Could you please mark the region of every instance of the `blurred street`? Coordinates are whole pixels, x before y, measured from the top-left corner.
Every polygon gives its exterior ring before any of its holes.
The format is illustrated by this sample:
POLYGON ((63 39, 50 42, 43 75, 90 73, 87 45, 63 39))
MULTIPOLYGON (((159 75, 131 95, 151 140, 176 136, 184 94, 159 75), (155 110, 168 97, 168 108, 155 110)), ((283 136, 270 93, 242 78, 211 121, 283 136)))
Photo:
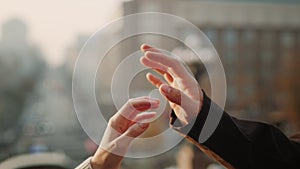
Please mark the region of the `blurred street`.
MULTIPOLYGON (((82 48, 90 36, 105 24, 116 18, 136 13, 147 12, 160 12, 172 14, 188 20, 201 30, 209 39, 214 46, 222 62, 225 71, 227 84, 227 97, 225 109, 232 115, 237 117, 269 122, 277 126, 287 135, 300 130, 300 81, 299 77, 300 67, 300 1, 294 0, 281 1, 277 0, 248 0, 244 1, 232 0, 130 0, 122 1, 111 1, 109 7, 114 10, 100 14, 94 2, 85 2, 87 6, 70 0, 69 5, 79 6, 68 13, 68 3, 60 6, 57 12, 41 13, 40 17, 45 17, 51 15, 60 15, 70 19, 69 27, 64 30, 57 26, 57 30, 46 26, 58 24, 63 21, 44 22, 41 27, 34 27, 34 18, 39 16, 38 12, 28 12, 34 4, 24 4, 26 8, 24 14, 17 6, 12 12, 0 13, 0 150, 0 162, 11 157, 21 154, 33 154, 43 152, 59 152, 69 157, 72 161, 70 168, 92 155, 97 148, 97 144, 92 141, 83 130, 77 118, 74 108, 72 97, 72 78, 76 60, 82 48), (48 45, 37 37, 42 34, 49 34, 48 45), (71 31, 67 40, 59 37, 65 32, 71 31), (48 30, 53 30, 53 39, 50 44, 51 34, 48 30), (89 25, 89 30, 83 29, 84 25, 89 25), (48 52, 53 49, 58 49, 54 53, 48 52), (60 36, 54 35, 56 31, 60 36)), ((193 52, 184 43, 192 44, 196 48, 209 53, 209 48, 194 36, 193 32, 178 25, 176 33, 186 37, 184 42, 160 35, 148 34, 130 37, 113 46, 99 66, 95 81, 96 87, 95 92, 98 104, 107 119, 114 114, 116 110, 111 94, 112 77, 119 64, 129 55, 138 50, 141 43, 147 43, 169 51, 174 54, 182 56, 183 61, 188 65, 203 89, 210 95, 211 91, 211 86, 204 64, 214 64, 214 60, 207 59, 201 62, 194 59, 193 52)), ((221 167, 192 145, 184 141, 175 147, 161 155, 145 159, 125 159, 122 169, 130 169, 139 168, 150 169, 154 168, 183 169, 204 168, 217 169, 221 167)), ((104 37, 107 42, 114 40, 123 32, 144 27, 163 28, 165 23, 140 20, 136 26, 125 22, 121 27, 106 33, 104 37)), ((145 79, 145 72, 136 75, 129 89, 130 97, 143 94, 154 88, 145 79)), ((149 131, 148 135, 154 135, 162 132, 168 125, 157 122, 149 131)), ((137 65, 132 64, 124 74, 136 69, 137 65)), ((10 3, 6 0, 0 2, 0 6, 4 7, 10 3)), ((54 1, 50 4, 56 7, 60 5, 60 1, 54 1)), ((44 10, 46 6, 36 6, 34 9, 44 10)), ((86 88, 84 81, 81 87, 86 88)), ((104 7, 107 2, 101 2, 104 7)), ((85 64, 89 67, 88 59, 85 64)))

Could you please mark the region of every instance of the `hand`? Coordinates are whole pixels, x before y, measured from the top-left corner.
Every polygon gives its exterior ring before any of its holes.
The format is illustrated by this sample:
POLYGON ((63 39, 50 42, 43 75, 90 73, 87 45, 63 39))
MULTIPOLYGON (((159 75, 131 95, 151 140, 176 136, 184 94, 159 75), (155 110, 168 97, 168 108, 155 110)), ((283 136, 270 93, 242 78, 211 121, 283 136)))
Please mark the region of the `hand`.
POLYGON ((154 112, 142 112, 150 109, 154 109, 159 107, 159 100, 154 99, 147 97, 141 97, 139 98, 130 99, 115 115, 111 117, 109 121, 100 145, 94 156, 92 157, 91 162, 93 169, 117 169, 120 165, 124 155, 125 155, 130 144, 134 139, 146 131, 149 126, 149 120, 155 117, 156 113, 154 112))
POLYGON ((200 87, 198 83, 193 76, 185 67, 181 62, 176 59, 166 55, 161 52, 157 49, 145 44, 141 46, 141 50, 146 53, 140 60, 142 64, 155 70, 164 77, 165 81, 150 73, 147 74, 147 80, 158 88, 160 92, 168 101, 175 114, 180 121, 183 126, 187 125, 195 119, 200 111, 202 106, 203 100, 203 94, 200 87))

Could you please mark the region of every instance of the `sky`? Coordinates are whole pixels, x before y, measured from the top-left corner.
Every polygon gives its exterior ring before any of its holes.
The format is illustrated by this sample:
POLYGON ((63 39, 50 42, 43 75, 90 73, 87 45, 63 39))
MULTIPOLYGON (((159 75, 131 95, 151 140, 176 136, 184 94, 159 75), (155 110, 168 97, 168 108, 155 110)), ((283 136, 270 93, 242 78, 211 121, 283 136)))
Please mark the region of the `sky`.
POLYGON ((0 0, 0 25, 12 18, 18 18, 24 21, 27 25, 30 42, 40 47, 44 54, 46 61, 48 61, 51 66, 58 66, 64 62, 64 50, 69 46, 76 41, 77 36, 81 34, 91 35, 104 25, 115 19, 119 18, 122 14, 122 0, 77 0, 27 0, 23 1, 17 0, 0 0))

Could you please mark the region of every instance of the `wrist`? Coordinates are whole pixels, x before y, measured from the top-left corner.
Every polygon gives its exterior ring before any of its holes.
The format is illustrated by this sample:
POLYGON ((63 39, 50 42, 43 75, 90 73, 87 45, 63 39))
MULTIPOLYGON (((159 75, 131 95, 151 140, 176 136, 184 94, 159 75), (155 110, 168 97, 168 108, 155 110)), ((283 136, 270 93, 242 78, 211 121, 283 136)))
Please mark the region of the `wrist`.
POLYGON ((98 158, 94 156, 90 159, 90 164, 92 168, 93 169, 103 169, 104 168, 103 165, 104 161, 101 160, 101 158, 98 158))
POLYGON ((92 158, 91 157, 90 163, 93 169, 118 169, 121 164, 123 157, 116 155, 110 152, 106 151, 101 148, 100 147, 92 158))
POLYGON ((93 169, 91 165, 91 158, 93 157, 90 157, 88 158, 83 162, 74 169, 93 169))

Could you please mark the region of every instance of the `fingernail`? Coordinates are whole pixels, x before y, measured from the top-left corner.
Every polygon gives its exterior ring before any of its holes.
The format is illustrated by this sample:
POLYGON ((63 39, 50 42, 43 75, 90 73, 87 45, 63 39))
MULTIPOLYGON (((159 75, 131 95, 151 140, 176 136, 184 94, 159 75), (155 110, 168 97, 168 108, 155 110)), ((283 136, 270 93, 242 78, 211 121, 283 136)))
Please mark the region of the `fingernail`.
POLYGON ((170 93, 171 89, 169 86, 165 85, 164 84, 161 88, 163 92, 168 93, 170 93))
POLYGON ((148 57, 150 53, 150 51, 146 51, 144 55, 146 57, 148 57))
POLYGON ((138 123, 139 127, 144 128, 148 127, 147 126, 147 123, 138 123))
POLYGON ((144 44, 141 46, 145 49, 151 48, 150 47, 150 46, 146 44, 144 44))
POLYGON ((158 104, 160 101, 159 99, 150 98, 151 100, 152 101, 158 104))

